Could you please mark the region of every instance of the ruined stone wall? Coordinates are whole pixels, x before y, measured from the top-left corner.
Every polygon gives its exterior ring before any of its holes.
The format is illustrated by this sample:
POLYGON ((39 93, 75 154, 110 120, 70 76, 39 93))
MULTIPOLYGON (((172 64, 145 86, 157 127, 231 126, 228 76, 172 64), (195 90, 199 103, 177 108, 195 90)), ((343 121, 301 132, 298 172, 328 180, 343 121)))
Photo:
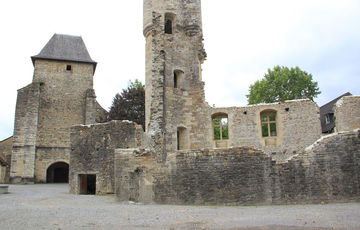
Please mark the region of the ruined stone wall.
POLYGON ((0 142, 0 157, 5 163, 2 168, 2 170, 0 178, 0 183, 9 183, 10 173, 11 157, 13 141, 13 137, 10 137, 0 142))
POLYGON ((335 108, 335 125, 336 129, 338 132, 343 131, 348 131, 360 128, 360 96, 347 96, 342 98, 336 103, 335 108))
POLYGON ((10 181, 13 183, 28 182, 34 182, 35 155, 36 147, 36 140, 38 128, 38 116, 40 104, 40 93, 42 89, 41 83, 33 83, 23 88, 18 90, 16 109, 15 114, 14 137, 11 161, 10 181))
MULTIPOLYGON (((211 108, 208 117, 221 113, 228 115, 229 139, 227 145, 228 147, 243 146, 252 146, 264 150, 267 154, 272 155, 273 159, 279 162, 283 162, 287 159, 295 154, 300 152, 320 138, 321 134, 321 130, 319 108, 315 103, 310 100, 295 100, 278 103, 262 104, 241 107, 217 108, 211 108), (260 113, 267 110, 271 110, 276 112, 276 121, 277 137, 262 137, 260 113), (274 141, 267 145, 267 139, 271 139, 274 141)), ((211 129, 209 137, 213 143, 213 147, 217 147, 214 139, 213 128, 211 124, 211 129)))
POLYGON ((333 134, 323 137, 311 146, 306 149, 306 152, 295 157, 286 164, 279 164, 274 167, 273 188, 273 203, 279 204, 294 203, 309 203, 359 201, 360 199, 360 130, 333 134))
POLYGON ((329 202, 360 201, 360 130, 348 132, 338 133, 322 138, 299 155, 293 157, 289 162, 278 164, 260 150, 246 147, 237 147, 225 149, 207 149, 184 151, 179 151, 168 156, 166 164, 159 167, 149 153, 131 150, 117 150, 115 161, 116 193, 118 200, 132 200, 137 202, 171 204, 278 204, 313 203, 329 202))
POLYGON ((112 121, 107 123, 84 126, 76 126, 72 127, 71 138, 70 169, 70 191, 76 194, 80 194, 79 175, 82 174, 96 174, 96 193, 99 194, 114 193, 114 150, 117 148, 134 148, 141 147, 143 136, 143 130, 141 126, 133 122, 125 121, 112 121))

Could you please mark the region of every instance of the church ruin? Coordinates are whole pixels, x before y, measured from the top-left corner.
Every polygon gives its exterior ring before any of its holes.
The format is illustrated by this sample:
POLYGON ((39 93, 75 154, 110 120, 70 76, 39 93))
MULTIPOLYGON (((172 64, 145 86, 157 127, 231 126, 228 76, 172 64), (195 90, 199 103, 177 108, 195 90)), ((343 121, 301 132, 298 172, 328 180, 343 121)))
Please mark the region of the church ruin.
POLYGON ((102 124, 105 112, 96 101, 92 79, 97 64, 91 59, 81 38, 67 35, 55 35, 37 56, 32 57, 35 69, 33 83, 18 91, 18 96, 11 159, 10 181, 14 183, 51 182, 69 179, 70 192, 77 194, 97 194, 116 193, 117 200, 147 203, 178 204, 261 204, 310 203, 360 200, 360 96, 345 97, 336 103, 335 114, 338 133, 322 137, 319 107, 310 100, 306 99, 238 107, 218 108, 209 106, 205 100, 204 83, 202 79, 202 64, 206 58, 203 40, 200 0, 187 1, 183 0, 162 1, 158 0, 144 0, 144 22, 143 33, 146 39, 145 102, 145 133, 142 127, 131 121, 113 121, 102 124))

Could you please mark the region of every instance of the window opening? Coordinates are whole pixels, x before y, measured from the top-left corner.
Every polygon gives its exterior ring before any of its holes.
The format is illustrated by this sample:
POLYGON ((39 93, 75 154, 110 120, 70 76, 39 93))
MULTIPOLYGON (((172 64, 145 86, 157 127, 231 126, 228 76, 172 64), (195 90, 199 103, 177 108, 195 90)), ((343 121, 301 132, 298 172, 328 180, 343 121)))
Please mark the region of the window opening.
POLYGON ((178 77, 175 71, 174 74, 174 88, 177 88, 178 86, 178 77))
POLYGON ((213 121, 214 137, 215 140, 227 140, 229 139, 228 122, 228 118, 226 114, 222 115, 213 117, 213 121))
POLYGON ((175 70, 174 73, 174 88, 181 88, 184 76, 184 72, 180 70, 175 70))
POLYGON ((182 150, 186 149, 187 144, 186 141, 186 128, 182 127, 178 127, 177 130, 177 150, 182 150))
POLYGON ((166 15, 165 13, 165 23, 164 27, 165 27, 164 29, 166 34, 172 34, 173 32, 173 27, 174 15, 172 14, 167 13, 166 15))
POLYGON ((330 124, 331 123, 333 119, 332 120, 333 114, 331 113, 329 113, 325 115, 325 124, 330 124))
POLYGON ((269 112, 262 112, 260 116, 261 117, 261 121, 262 135, 264 137, 277 136, 276 123, 276 112, 272 111, 267 111, 269 112))
POLYGON ((67 65, 66 68, 67 71, 71 71, 72 70, 72 66, 71 65, 67 65))

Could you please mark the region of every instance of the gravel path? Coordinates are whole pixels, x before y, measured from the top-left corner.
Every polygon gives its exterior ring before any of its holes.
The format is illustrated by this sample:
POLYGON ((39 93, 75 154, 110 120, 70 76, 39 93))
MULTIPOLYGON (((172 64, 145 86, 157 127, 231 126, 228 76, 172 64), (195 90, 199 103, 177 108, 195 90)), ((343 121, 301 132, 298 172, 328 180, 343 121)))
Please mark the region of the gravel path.
POLYGON ((317 205, 242 207, 196 206, 148 205, 129 204, 114 202, 114 196, 77 196, 68 193, 69 187, 65 184, 48 184, 44 185, 10 185, 8 194, 0 195, 0 230, 27 229, 51 229, 58 230, 73 229, 140 230, 148 229, 155 230, 209 230, 213 229, 230 230, 259 230, 263 229, 274 230, 288 229, 293 230, 304 229, 308 230, 343 229, 360 230, 360 203, 317 205))

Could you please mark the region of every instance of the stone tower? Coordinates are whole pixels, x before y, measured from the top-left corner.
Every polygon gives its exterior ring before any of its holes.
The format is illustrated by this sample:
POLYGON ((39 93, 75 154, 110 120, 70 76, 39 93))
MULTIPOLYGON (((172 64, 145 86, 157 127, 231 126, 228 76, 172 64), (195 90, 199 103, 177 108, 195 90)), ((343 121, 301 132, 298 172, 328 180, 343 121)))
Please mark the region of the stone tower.
POLYGON ((93 86, 93 77, 97 63, 92 60, 81 37, 55 34, 38 55, 32 57, 34 68, 33 82, 29 85, 18 90, 14 130, 14 136, 11 165, 10 179, 12 183, 53 182, 65 182, 67 176, 70 150, 70 127, 77 124, 86 124, 95 122, 97 112, 102 110, 96 101, 93 86))
POLYGON ((205 112, 208 107, 205 101, 204 84, 201 78, 201 65, 207 57, 202 43, 203 39, 201 13, 201 0, 189 0, 144 0, 144 19, 143 32, 146 39, 146 132, 151 146, 159 161, 164 161, 168 153, 184 149, 195 149, 210 146, 206 125, 212 124, 205 112))

